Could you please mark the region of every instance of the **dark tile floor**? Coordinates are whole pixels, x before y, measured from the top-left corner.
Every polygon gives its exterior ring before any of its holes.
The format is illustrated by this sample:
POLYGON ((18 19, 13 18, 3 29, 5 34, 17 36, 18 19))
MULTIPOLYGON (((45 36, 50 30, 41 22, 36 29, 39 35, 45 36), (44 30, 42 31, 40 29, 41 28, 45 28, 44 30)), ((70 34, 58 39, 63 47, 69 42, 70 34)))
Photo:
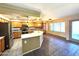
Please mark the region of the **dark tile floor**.
POLYGON ((48 35, 44 35, 44 40, 42 45, 40 49, 34 51, 24 55, 25 56, 79 56, 79 44, 77 44, 70 42, 66 41, 63 39, 58 38, 53 36, 48 35))

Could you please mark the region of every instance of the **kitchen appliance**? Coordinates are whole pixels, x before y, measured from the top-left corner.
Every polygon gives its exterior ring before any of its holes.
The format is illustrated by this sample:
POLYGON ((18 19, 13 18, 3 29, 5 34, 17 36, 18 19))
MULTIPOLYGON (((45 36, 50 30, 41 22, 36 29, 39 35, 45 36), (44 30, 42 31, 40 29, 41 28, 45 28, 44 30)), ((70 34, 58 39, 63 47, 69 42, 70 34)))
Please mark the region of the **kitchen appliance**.
POLYGON ((5 49, 11 48, 13 44, 12 31, 12 29, 11 22, 5 23, 0 22, 0 36, 5 36, 5 49))
POLYGON ((28 33, 29 28, 28 25, 22 25, 21 31, 22 29, 22 34, 24 34, 28 33))

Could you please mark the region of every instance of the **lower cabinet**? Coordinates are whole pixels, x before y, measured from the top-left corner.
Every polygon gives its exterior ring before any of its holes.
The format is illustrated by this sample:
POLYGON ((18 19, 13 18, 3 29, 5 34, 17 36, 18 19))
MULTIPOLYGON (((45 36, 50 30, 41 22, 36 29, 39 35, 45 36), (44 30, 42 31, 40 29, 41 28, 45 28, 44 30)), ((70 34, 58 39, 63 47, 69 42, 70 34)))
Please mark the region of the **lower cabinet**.
POLYGON ((13 32, 13 35, 14 39, 21 38, 21 32, 13 32))
POLYGON ((0 55, 1 55, 5 48, 4 36, 2 37, 0 37, 0 55))
POLYGON ((0 55, 1 53, 1 39, 0 41, 0 55))

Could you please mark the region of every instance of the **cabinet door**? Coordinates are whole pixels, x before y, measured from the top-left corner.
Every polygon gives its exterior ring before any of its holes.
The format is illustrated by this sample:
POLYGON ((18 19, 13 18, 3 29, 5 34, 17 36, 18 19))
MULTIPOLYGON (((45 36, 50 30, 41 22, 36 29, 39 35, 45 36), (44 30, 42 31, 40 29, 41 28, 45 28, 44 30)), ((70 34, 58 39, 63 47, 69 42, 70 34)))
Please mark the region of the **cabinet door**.
POLYGON ((1 53, 1 39, 0 41, 0 55, 1 53))
POLYGON ((22 37, 21 36, 21 33, 20 32, 16 33, 18 34, 18 38, 22 37))
POLYGON ((13 32, 13 37, 16 38, 17 38, 17 36, 16 32, 13 32))
POLYGON ((4 49, 4 37, 2 40, 2 44, 1 51, 4 51, 5 47, 4 49))
POLYGON ((15 39, 18 38, 20 38, 21 37, 21 33, 19 32, 13 32, 13 35, 15 39))

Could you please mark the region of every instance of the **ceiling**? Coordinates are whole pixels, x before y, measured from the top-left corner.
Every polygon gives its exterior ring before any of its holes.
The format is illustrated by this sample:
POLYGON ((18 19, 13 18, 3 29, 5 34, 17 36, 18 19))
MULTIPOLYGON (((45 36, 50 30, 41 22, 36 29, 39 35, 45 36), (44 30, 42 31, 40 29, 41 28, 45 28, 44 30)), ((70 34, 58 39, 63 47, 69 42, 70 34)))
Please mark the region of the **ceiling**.
POLYGON ((41 11, 41 15, 40 15, 42 19, 43 17, 44 21, 46 19, 52 18, 53 19, 60 18, 71 15, 76 14, 78 14, 79 13, 78 9, 79 11, 79 4, 77 3, 23 3, 19 4, 12 4, 10 5, 14 5, 26 8, 29 7, 30 9, 37 10, 41 11))
MULTIPOLYGON (((43 19, 47 19, 52 18, 52 19, 61 18, 67 16, 74 15, 75 14, 79 14, 79 10, 78 12, 79 8, 79 4, 77 3, 43 3, 35 4, 31 3, 33 4, 27 4, 30 6, 40 9, 42 13, 41 16, 43 19)), ((25 3, 25 5, 26 5, 26 4, 25 3)))
MULTIPOLYGON (((45 20, 50 18, 52 18, 52 19, 61 18, 66 16, 73 15, 73 14, 78 14, 79 12, 78 10, 79 10, 79 4, 78 3, 8 3, 8 5, 12 5, 12 6, 15 6, 19 8, 24 8, 26 12, 26 10, 32 10, 32 11, 29 11, 29 14, 28 11, 27 11, 27 13, 23 13, 23 14, 27 14, 28 13, 28 15, 32 15, 35 14, 35 15, 39 15, 40 12, 40 16, 43 20, 45 20), (32 12, 32 11, 34 11, 32 12)), ((17 13, 20 13, 18 10, 17 13)), ((21 14, 22 14, 22 11, 21 14)), ((16 8, 17 9, 17 8, 16 8)))
MULTIPOLYGON (((6 3, 8 4, 4 3, 0 3, 0 14, 15 15, 28 16, 35 16, 39 17, 40 15, 40 11, 39 10, 35 10, 31 9, 30 8, 26 6, 28 8, 26 8, 19 6, 17 5, 19 4, 14 5, 10 4, 6 3)), ((22 3, 21 5, 23 6, 22 3)))

